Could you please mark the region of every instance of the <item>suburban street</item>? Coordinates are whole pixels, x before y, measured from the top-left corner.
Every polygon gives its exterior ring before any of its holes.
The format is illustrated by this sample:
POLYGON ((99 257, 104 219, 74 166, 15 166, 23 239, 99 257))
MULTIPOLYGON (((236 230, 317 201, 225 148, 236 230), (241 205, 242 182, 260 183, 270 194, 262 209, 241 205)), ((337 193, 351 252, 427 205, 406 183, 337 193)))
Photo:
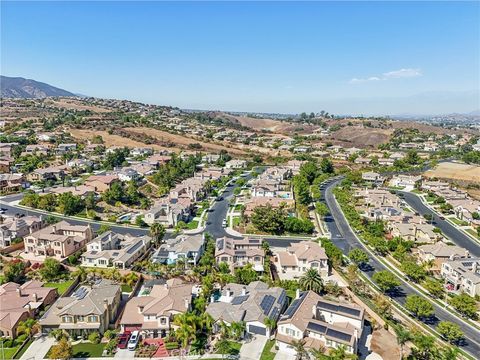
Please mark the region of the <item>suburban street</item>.
MULTIPOLYGON (((333 179, 321 186, 322 195, 322 199, 329 208, 330 213, 326 218, 326 223, 329 230, 332 235, 332 240, 336 246, 340 248, 344 254, 348 254, 353 248, 360 248, 365 251, 370 257, 369 266, 360 270, 371 280, 374 273, 383 270, 392 271, 382 263, 378 259, 368 248, 361 243, 351 229, 339 205, 336 201, 332 192, 335 186, 339 184, 342 179, 333 179)), ((432 301, 435 311, 435 318, 424 323, 434 330, 439 321, 448 321, 456 323, 460 326, 465 336, 465 341, 461 348, 476 358, 480 352, 480 331, 457 317, 432 301)), ((391 297, 396 301, 403 306, 407 295, 416 295, 425 296, 413 287, 404 278, 399 278, 402 284, 398 287, 398 291, 391 297)))
POLYGON ((417 194, 409 192, 399 191, 404 197, 405 202, 417 212, 421 215, 430 214, 433 216, 433 224, 441 230, 444 235, 457 245, 468 250, 470 252, 471 256, 480 257, 480 243, 476 241, 457 228, 449 222, 440 218, 440 215, 425 205, 417 194))

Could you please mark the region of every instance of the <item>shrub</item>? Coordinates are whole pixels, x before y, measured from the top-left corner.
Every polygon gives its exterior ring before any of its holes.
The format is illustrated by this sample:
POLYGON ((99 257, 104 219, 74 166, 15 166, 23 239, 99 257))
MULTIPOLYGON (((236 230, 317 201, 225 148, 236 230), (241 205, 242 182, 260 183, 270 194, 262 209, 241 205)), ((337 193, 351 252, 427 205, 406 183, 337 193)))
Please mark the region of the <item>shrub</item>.
POLYGON ((100 343, 100 336, 98 332, 94 332, 89 335, 88 334, 88 339, 91 343, 96 344, 100 343))

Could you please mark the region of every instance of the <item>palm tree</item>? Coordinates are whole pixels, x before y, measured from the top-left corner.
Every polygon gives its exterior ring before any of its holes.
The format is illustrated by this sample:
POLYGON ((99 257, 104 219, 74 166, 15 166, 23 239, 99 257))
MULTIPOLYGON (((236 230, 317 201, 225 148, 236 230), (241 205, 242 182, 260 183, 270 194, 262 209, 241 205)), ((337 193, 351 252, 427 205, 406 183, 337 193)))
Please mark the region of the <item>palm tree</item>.
POLYGON ((403 359, 404 347, 405 344, 413 338, 409 330, 405 329, 400 326, 396 326, 398 327, 394 327, 397 339, 397 343, 400 347, 400 360, 403 359))
POLYGON ((153 223, 150 227, 150 235, 151 235, 153 239, 155 244, 156 244, 160 243, 164 236, 166 232, 165 228, 162 224, 158 223, 153 223))
POLYGON ((296 355, 296 360, 299 360, 308 359, 308 353, 305 348, 305 340, 301 339, 303 340, 293 341, 292 344, 294 351, 295 349, 296 355))
POLYGON ((81 266, 79 266, 75 272, 74 271, 73 275, 79 278, 80 282, 84 282, 86 279, 88 274, 85 268, 81 266))
POLYGON ((321 346, 317 349, 312 349, 310 350, 310 354, 312 355, 315 360, 324 360, 325 358, 326 347, 322 345, 319 345, 321 346))
POLYGON ((303 290, 311 290, 317 293, 321 292, 323 288, 323 282, 321 277, 318 271, 312 268, 308 269, 306 273, 300 278, 299 283, 303 290))
POLYGON ((246 329, 246 325, 245 322, 241 321, 239 322, 232 322, 231 326, 231 330, 234 338, 236 340, 240 340, 243 336, 244 333, 246 329))
POLYGON ((19 323, 18 330, 19 333, 22 333, 27 335, 28 339, 39 330, 39 326, 38 321, 32 318, 29 318, 19 323))
POLYGON ((267 316, 264 320, 264 323, 269 330, 271 335, 272 330, 275 329, 276 325, 276 321, 275 320, 268 317, 267 316))

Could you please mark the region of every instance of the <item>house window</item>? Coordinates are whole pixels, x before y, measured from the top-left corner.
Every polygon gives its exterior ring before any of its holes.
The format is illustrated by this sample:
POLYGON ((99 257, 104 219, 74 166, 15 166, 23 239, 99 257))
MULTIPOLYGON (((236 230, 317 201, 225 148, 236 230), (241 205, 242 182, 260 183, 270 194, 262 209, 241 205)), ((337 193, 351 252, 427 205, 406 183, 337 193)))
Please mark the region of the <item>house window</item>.
POLYGON ((73 317, 71 316, 63 316, 62 318, 62 322, 65 323, 73 323, 73 317))
POLYGON ((162 325, 166 325, 166 318, 164 317, 163 316, 160 320, 160 324, 162 325))
POLYGON ((95 323, 93 322, 98 322, 98 316, 94 315, 90 315, 89 317, 88 315, 88 322, 95 323))

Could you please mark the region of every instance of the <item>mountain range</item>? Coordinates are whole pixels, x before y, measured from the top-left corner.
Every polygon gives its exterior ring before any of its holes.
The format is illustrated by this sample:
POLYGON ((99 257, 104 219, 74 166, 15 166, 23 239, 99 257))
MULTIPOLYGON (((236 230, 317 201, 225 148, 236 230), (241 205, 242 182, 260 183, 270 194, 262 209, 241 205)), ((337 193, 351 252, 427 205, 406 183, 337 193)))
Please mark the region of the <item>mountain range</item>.
POLYGON ((74 93, 55 87, 51 85, 33 80, 20 77, 16 77, 0 76, 0 80, 1 98, 39 98, 63 96, 76 96, 74 93))

